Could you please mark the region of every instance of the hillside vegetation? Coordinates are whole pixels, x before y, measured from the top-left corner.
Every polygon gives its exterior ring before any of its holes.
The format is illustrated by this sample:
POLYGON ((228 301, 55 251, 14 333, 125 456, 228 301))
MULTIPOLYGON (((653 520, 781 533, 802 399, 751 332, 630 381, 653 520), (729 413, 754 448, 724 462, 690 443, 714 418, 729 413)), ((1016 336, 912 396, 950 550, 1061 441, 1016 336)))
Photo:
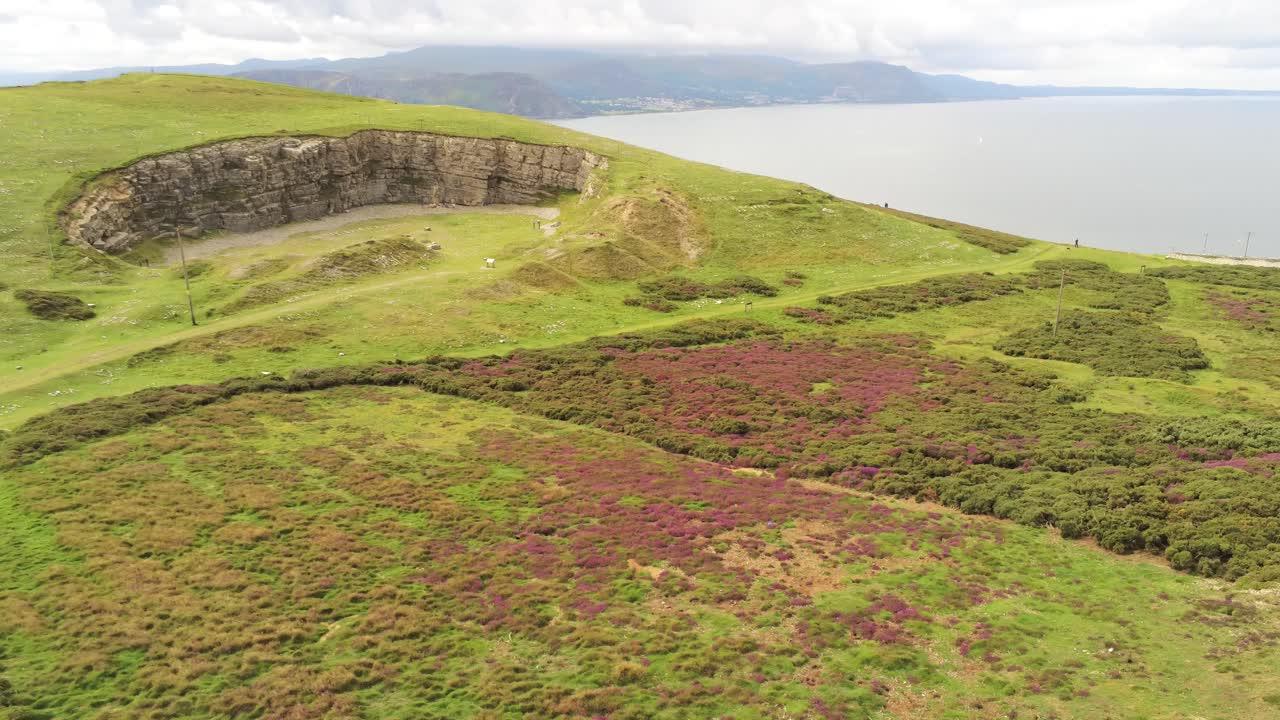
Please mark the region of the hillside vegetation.
POLYGON ((1273 270, 1198 267, 1151 257, 1072 248, 841 200, 810 187, 703 166, 517 118, 442 107, 412 107, 233 80, 142 74, 109 81, 0 91, 0 504, 0 718, 1152 718, 1272 718, 1280 709, 1280 502, 1280 274, 1273 270), (492 208, 336 217, 248 242, 231 235, 186 240, 195 326, 169 239, 151 240, 121 258, 64 243, 58 212, 99 173, 141 158, 220 139, 261 134, 348 134, 366 126, 580 146, 609 158, 583 193, 554 196, 533 216, 492 208))

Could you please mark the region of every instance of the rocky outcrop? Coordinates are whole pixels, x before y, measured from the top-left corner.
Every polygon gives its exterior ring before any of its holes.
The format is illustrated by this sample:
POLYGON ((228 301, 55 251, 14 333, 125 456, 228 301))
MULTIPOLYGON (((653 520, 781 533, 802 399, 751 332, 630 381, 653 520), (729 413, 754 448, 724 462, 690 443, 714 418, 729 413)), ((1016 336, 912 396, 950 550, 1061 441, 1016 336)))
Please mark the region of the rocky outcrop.
POLYGON ((583 191, 593 171, 606 163, 602 157, 578 148, 529 144, 506 140, 455 137, 416 132, 368 130, 345 137, 275 137, 232 140, 150 158, 101 176, 69 207, 64 219, 68 238, 111 253, 122 252, 142 240, 172 232, 176 221, 190 235, 212 230, 250 231, 342 212, 360 206, 385 203, 415 203, 447 205, 532 204, 564 191, 583 191))

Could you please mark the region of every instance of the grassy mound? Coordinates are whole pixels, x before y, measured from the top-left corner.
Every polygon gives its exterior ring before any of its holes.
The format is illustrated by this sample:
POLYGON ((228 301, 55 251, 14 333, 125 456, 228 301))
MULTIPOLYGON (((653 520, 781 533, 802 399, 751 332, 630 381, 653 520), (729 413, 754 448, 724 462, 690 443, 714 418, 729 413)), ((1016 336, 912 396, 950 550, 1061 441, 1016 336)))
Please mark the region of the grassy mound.
POLYGON ((69 293, 46 291, 31 289, 14 290, 14 297, 24 303, 31 314, 43 320, 86 320, 95 317, 95 311, 79 298, 69 293))
POLYGON ((511 276, 512 280, 523 285, 544 290, 559 291, 577 287, 579 283, 575 278, 542 262, 529 262, 522 265, 513 272, 511 276))
POLYGON ((312 291, 324 287, 353 281, 366 276, 398 271, 431 260, 436 254, 425 245, 411 238, 401 238, 368 240, 347 248, 324 254, 299 275, 253 285, 238 298, 223 308, 223 313, 231 313, 253 307, 276 302, 295 294, 312 291))
POLYGON ((1052 323, 1046 323, 1020 331, 999 342, 995 349, 1012 356, 1066 361, 1088 365, 1104 375, 1143 377, 1157 377, 1178 380, 1187 380, 1187 371, 1207 368, 1210 364, 1195 339, 1167 332, 1148 318, 1140 315, 1079 312, 1065 313, 1055 335, 1052 323))

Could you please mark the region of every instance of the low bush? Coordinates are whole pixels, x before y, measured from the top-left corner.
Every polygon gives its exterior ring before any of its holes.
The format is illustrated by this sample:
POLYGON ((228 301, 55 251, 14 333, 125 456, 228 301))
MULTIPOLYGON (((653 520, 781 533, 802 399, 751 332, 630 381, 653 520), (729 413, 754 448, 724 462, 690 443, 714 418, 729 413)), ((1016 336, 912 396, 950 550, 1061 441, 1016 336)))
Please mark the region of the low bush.
POLYGON ((780 290, 758 278, 746 275, 737 276, 713 283, 707 283, 680 276, 674 275, 638 283, 643 296, 626 298, 624 304, 643 307, 662 312, 669 312, 678 307, 673 303, 692 301, 705 298, 724 299, 747 295, 766 297, 776 296, 780 290))
POLYGON ((817 299, 826 315, 807 315, 801 312, 787 312, 793 317, 818 323, 854 321, 882 317, 985 300, 1022 291, 1022 284, 1018 276, 998 276, 988 273, 966 273, 940 276, 908 284, 883 286, 835 296, 822 296, 817 299))
POLYGON ((1194 339, 1166 332, 1147 316, 1136 313, 1065 312, 1055 334, 1053 323, 1049 322, 1014 333, 996 344, 996 349, 1010 356, 1057 360, 1088 365, 1103 375, 1153 377, 1183 381, 1188 379, 1187 371, 1208 368, 1209 362, 1194 339))
POLYGON ((1028 289, 1055 289, 1065 280, 1065 284, 1101 294, 1087 301, 1087 307, 1145 313, 1155 313, 1169 302, 1168 289, 1160 279, 1146 275, 1115 272, 1103 263, 1084 260, 1037 261, 1034 271, 1025 276, 1028 289))
POLYGON ((94 317, 96 312, 81 299, 68 293, 27 289, 21 289, 14 292, 15 298, 25 303, 27 310, 37 317, 46 320, 86 320, 94 317))

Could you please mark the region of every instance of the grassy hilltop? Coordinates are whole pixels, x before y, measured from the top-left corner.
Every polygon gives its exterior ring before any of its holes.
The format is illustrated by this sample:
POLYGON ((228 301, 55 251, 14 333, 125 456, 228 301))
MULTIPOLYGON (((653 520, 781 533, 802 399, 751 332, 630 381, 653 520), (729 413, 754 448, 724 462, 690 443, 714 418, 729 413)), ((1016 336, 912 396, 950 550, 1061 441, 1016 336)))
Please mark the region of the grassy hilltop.
POLYGON ((838 199, 807 186, 717 169, 510 116, 327 95, 244 81, 140 74, 107 81, 0 90, 0 484, 0 718, 516 718, 1269 718, 1280 710, 1280 373, 1280 271, 1186 265, 1146 256, 1065 247, 838 199), (371 127, 582 146, 609 158, 593 192, 555 198, 559 226, 546 233, 527 215, 475 212, 338 219, 264 243, 212 251, 228 237, 189 241, 192 292, 200 325, 191 327, 171 245, 155 240, 119 259, 65 243, 58 214, 96 175, 146 156, 248 135, 343 135, 371 127))

